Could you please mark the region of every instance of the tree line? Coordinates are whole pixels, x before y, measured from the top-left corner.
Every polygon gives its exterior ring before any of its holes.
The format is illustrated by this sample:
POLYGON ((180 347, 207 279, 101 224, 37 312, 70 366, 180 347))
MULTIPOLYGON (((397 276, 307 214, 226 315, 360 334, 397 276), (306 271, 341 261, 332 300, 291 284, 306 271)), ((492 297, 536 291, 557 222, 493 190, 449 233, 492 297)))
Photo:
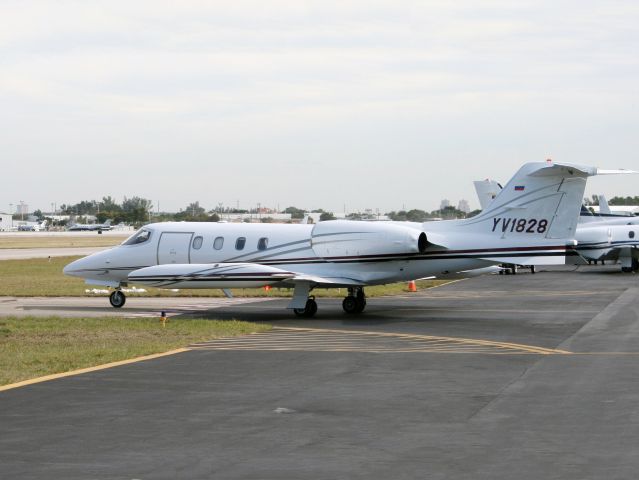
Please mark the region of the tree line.
MULTIPOLYGON (((99 200, 86 200, 73 204, 61 204, 57 214, 74 216, 77 223, 85 223, 87 215, 96 217, 98 223, 103 223, 110 219, 114 225, 121 223, 139 225, 153 221, 208 221, 213 222, 220 221, 225 214, 258 214, 258 209, 243 209, 224 207, 220 204, 215 209, 207 210, 197 201, 190 203, 176 213, 162 212, 153 212, 153 204, 152 200, 136 196, 124 198, 123 202, 117 202, 112 196, 106 196, 99 200)), ((472 212, 468 215, 450 206, 443 209, 430 212, 418 209, 394 211, 385 213, 391 220, 421 222, 438 218, 463 218, 474 215, 480 211, 472 212)), ((293 220, 302 220, 308 211, 294 206, 282 209, 282 213, 290 214, 293 220)), ((369 213, 349 213, 346 218, 350 220, 376 220, 377 214, 369 213)), ((321 209, 315 209, 310 213, 320 213, 320 221, 332 220, 336 218, 332 212, 321 209)), ((274 221, 266 214, 261 214, 261 221, 266 223, 274 221)), ((47 217, 42 211, 38 210, 33 214, 41 220, 47 217)), ((56 222, 61 225, 67 222, 56 222)))

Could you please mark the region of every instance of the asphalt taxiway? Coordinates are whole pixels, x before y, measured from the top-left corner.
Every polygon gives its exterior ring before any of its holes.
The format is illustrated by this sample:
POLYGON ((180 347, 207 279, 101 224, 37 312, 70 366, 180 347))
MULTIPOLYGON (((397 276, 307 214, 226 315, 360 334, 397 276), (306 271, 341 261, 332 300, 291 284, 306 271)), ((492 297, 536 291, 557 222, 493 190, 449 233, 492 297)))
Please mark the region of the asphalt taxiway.
MULTIPOLYGON (((67 247, 54 247, 43 246, 36 248, 0 248, 0 260, 17 260, 39 258, 70 256, 85 256, 110 248, 105 246, 99 247, 79 247, 75 246, 67 247)), ((93 238, 97 236, 97 232, 90 232, 86 231, 78 232, 72 232, 66 231, 64 232, 0 232, 0 238, 13 240, 14 242, 20 239, 24 239, 31 242, 35 239, 68 238, 93 238)), ((133 230, 119 230, 105 231, 101 235, 105 237, 116 237, 120 240, 124 240, 133 230)))
POLYGON ((106 249, 108 247, 70 247, 50 248, 44 247, 42 248, 28 248, 0 249, 0 260, 19 260, 37 258, 59 257, 70 256, 86 256, 106 249))
MULTIPOLYGON (((481 277, 398 298, 369 299, 366 314, 356 317, 343 315, 339 300, 319 299, 319 315, 311 320, 296 319, 283 309, 286 300, 205 306, 208 299, 180 299, 174 314, 271 322, 276 328, 264 334, 204 342, 183 353, 0 392, 0 478, 226 478, 231 479, 336 478, 533 479, 544 478, 634 478, 639 467, 639 382, 639 285, 636 276, 618 273, 616 267, 565 268, 534 274, 481 277)), ((35 308, 112 313, 103 299, 34 299, 35 308)), ((166 305, 166 299, 129 299, 123 310, 149 315, 166 305)))

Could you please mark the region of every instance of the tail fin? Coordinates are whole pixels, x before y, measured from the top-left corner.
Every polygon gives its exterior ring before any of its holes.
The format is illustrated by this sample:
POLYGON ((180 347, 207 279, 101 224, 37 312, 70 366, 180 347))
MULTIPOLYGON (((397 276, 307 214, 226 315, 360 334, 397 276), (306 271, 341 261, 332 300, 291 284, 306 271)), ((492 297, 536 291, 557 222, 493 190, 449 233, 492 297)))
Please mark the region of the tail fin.
POLYGON ((482 210, 486 210, 499 193, 502 188, 499 183, 493 180, 488 179, 481 181, 474 181, 475 188, 480 204, 482 210))
POLYGON ((112 220, 111 219, 107 219, 104 223, 105 226, 110 226, 112 222, 112 220))
POLYGON ((474 231, 498 235, 502 238, 522 239, 527 238, 566 240, 574 239, 587 178, 598 173, 597 168, 566 164, 538 163, 528 163, 523 166, 499 193, 486 209, 479 215, 463 222, 465 226, 473 226, 474 231))
POLYGON ((611 211, 609 205, 605 196, 604 195, 600 195, 598 196, 599 202, 599 213, 604 214, 611 214, 611 211))

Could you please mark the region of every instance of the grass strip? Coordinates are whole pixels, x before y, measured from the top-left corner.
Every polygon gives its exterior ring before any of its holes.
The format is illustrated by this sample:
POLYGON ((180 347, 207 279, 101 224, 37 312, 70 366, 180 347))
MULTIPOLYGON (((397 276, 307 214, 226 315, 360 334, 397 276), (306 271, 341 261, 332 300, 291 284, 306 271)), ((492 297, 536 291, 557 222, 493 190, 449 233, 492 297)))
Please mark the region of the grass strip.
POLYGON ((194 319, 169 319, 165 327, 156 319, 137 318, 133 319, 108 317, 97 318, 25 317, 0 317, 0 386, 46 375, 54 374, 167 351, 215 338, 241 335, 269 330, 270 325, 236 321, 221 321, 194 319))
MULTIPOLYGON (((72 261, 81 257, 54 257, 50 259, 5 260, 0 262, 0 295, 5 296, 27 297, 38 296, 86 296, 85 290, 94 288, 86 285, 82 279, 66 276, 62 272, 63 267, 72 261)), ((220 289, 198 289, 182 290, 175 292, 138 285, 148 291, 143 294, 126 294, 131 296, 196 297, 220 297, 224 295, 220 289)), ((233 295, 241 297, 289 297, 293 294, 291 289, 282 289, 276 288, 266 291, 262 288, 248 288, 246 289, 232 289, 233 295)), ((387 285, 366 287, 366 296, 371 297, 408 293, 408 282, 403 282, 387 285)), ((311 293, 318 297, 339 297, 346 296, 346 289, 316 289, 311 293)), ((424 289, 448 283, 448 280, 423 280, 417 282, 417 289, 424 289)))

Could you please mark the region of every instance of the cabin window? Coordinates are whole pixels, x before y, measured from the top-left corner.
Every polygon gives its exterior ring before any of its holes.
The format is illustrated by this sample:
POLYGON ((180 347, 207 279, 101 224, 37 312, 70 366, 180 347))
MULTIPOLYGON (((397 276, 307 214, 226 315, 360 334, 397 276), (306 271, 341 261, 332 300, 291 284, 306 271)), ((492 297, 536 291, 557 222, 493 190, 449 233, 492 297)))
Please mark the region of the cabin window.
POLYGON ((147 242, 151 236, 151 230, 141 229, 126 240, 124 241, 122 245, 135 245, 147 242))
POLYGON ((237 238, 235 246, 236 250, 243 250, 245 246, 246 240, 246 238, 244 237, 240 237, 238 238, 237 238))
POLYGON ((221 250, 223 247, 224 241, 224 237, 223 237, 219 236, 221 237, 216 237, 214 241, 213 246, 215 250, 221 250))
POLYGON ((192 244, 192 248, 195 250, 199 250, 202 246, 203 241, 203 237, 201 236, 196 236, 193 240, 192 244))
POLYGON ((266 250, 268 246, 268 238, 264 237, 262 238, 260 238, 257 245, 258 250, 266 250))
POLYGON ((629 234, 629 238, 633 239, 635 237, 635 233, 634 231, 630 231, 629 234))

